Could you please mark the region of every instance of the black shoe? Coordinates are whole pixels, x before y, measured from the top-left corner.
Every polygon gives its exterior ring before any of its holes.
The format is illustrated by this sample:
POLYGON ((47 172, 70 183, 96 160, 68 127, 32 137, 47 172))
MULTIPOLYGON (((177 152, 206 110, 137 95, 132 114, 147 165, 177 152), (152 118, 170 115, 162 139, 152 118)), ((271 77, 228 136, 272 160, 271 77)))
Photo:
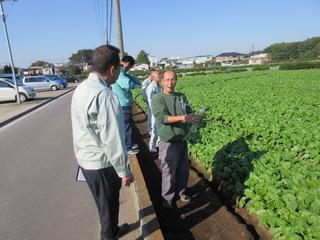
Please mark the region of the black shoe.
POLYGON ((163 200, 162 205, 164 208, 171 209, 174 207, 173 203, 169 201, 163 200))
POLYGON ((129 229, 129 224, 125 223, 119 226, 118 227, 118 234, 119 238, 123 236, 128 233, 129 229))

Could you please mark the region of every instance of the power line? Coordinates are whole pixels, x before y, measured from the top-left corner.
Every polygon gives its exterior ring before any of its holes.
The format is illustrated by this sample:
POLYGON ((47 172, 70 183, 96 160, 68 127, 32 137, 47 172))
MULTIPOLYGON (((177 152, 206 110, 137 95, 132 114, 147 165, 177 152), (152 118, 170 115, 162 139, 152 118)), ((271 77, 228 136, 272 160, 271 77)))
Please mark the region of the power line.
POLYGON ((107 43, 105 44, 110 44, 112 35, 112 26, 113 6, 113 0, 93 0, 94 12, 98 28, 98 31, 105 40, 103 42, 107 43))
POLYGON ((102 28, 103 30, 103 28, 101 20, 100 7, 100 3, 99 5, 100 1, 98 0, 97 2, 94 0, 93 0, 94 10, 95 15, 98 28, 98 31, 101 35, 103 32, 102 28))
POLYGON ((7 17, 5 18, 8 18, 12 10, 15 3, 15 1, 12 1, 11 7, 10 7, 8 11, 7 9, 7 12, 5 16, 7 17))

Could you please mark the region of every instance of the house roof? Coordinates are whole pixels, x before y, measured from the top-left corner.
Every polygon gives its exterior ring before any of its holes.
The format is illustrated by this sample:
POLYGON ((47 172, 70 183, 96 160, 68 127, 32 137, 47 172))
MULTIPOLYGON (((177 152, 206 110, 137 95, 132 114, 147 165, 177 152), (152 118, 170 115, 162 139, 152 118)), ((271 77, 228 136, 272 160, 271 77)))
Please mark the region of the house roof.
POLYGON ((222 53, 222 54, 215 56, 218 57, 226 57, 230 56, 235 57, 245 55, 240 53, 234 52, 225 52, 227 53, 222 53))

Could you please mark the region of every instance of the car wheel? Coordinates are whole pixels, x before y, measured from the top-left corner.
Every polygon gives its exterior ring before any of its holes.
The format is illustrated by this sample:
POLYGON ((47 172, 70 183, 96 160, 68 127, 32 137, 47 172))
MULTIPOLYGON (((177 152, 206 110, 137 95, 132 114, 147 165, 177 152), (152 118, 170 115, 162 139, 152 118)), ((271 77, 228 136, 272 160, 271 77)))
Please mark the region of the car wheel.
POLYGON ((52 85, 51 88, 51 90, 55 91, 59 89, 58 88, 56 85, 52 85))
MULTIPOLYGON (((23 93, 19 93, 19 97, 21 102, 26 102, 27 100, 27 96, 23 93)), ((17 97, 16 100, 17 101, 18 101, 17 97)))

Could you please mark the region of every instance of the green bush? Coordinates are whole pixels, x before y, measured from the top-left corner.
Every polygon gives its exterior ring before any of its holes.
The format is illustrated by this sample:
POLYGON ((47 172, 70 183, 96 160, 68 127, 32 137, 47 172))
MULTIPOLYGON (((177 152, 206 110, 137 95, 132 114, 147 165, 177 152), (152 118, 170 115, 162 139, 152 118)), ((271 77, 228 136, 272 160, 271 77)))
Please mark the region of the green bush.
POLYGON ((254 66, 252 70, 255 71, 263 71, 268 70, 271 68, 267 65, 256 65, 258 66, 254 66))
POLYGON ((143 76, 148 75, 148 71, 140 70, 136 70, 134 71, 130 71, 130 75, 131 74, 135 76, 143 76))
POLYGON ((84 73, 80 74, 74 75, 80 82, 87 78, 88 77, 88 73, 84 73))
POLYGON ((280 70, 290 70, 307 69, 313 69, 320 68, 320 62, 295 62, 291 63, 287 63, 280 65, 279 71, 280 70))

